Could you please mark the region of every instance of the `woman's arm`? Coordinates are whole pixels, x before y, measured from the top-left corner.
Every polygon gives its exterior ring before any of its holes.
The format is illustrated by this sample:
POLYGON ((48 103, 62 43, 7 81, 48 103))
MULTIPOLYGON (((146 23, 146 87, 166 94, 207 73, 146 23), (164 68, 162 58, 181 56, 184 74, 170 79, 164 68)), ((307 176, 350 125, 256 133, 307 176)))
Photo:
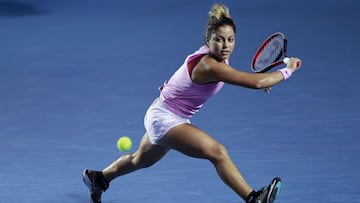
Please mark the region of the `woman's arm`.
MULTIPOLYGON (((272 72, 268 73, 249 73, 237 70, 234 68, 222 62, 219 62, 212 58, 208 56, 204 56, 199 62, 194 69, 192 73, 192 78, 194 82, 201 84, 212 82, 222 81, 226 83, 232 84, 249 88, 260 89, 270 87, 275 85, 284 80, 283 74, 279 71, 272 72)), ((296 71, 296 61, 301 61, 296 58, 291 58, 290 62, 287 66, 291 72, 296 71)))

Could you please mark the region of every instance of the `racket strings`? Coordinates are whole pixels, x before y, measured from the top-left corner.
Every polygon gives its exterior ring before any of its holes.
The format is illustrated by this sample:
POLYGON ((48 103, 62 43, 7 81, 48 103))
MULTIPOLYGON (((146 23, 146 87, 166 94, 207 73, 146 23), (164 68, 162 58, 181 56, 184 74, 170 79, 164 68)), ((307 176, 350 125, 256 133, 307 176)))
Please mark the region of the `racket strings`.
POLYGON ((281 36, 275 36, 275 37, 269 40, 262 49, 259 53, 254 65, 255 65, 255 69, 262 69, 270 65, 281 57, 284 45, 284 38, 281 36))

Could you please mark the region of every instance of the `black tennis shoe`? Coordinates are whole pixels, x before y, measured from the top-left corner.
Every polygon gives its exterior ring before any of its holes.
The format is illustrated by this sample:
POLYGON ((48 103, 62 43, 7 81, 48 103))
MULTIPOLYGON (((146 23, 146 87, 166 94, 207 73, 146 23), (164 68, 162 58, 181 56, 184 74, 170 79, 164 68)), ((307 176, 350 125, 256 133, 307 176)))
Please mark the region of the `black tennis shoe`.
POLYGON ((83 172, 83 180, 85 184, 89 189, 89 194, 91 199, 91 203, 101 203, 101 196, 104 191, 109 187, 109 183, 105 180, 101 172, 99 171, 94 171, 86 169, 83 172))
POLYGON ((277 177, 273 179, 269 186, 263 188, 256 192, 255 192, 248 197, 247 202, 248 203, 273 203, 275 200, 279 195, 281 188, 281 179, 278 177, 277 177))

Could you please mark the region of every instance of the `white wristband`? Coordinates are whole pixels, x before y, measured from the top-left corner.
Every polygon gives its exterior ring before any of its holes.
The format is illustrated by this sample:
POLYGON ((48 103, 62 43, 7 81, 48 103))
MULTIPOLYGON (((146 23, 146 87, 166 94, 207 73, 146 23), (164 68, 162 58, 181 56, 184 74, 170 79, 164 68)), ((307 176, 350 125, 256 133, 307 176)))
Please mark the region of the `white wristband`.
POLYGON ((283 68, 279 70, 282 75, 284 79, 285 80, 289 78, 292 74, 292 72, 289 68, 285 67, 287 68, 283 68))

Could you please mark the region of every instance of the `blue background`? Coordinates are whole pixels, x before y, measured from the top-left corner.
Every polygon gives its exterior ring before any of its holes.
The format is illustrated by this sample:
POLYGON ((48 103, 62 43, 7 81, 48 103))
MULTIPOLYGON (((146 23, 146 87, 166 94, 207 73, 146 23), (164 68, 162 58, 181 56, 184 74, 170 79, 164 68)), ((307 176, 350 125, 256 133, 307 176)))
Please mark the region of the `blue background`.
MULTIPOLYGON (((87 188, 83 185, 81 175, 83 168, 102 169, 122 154, 115 148, 118 137, 126 135, 132 138, 136 147, 144 132, 143 115, 148 106, 158 94, 157 88, 181 65, 185 57, 202 45, 208 11, 215 1, 172 0, 137 1, 63 0, 30 0, 26 1, 0 0, 0 202, 15 203, 50 202, 89 203, 87 188)), ((303 67, 290 79, 274 87, 271 94, 228 85, 216 96, 212 98, 192 121, 226 146, 232 158, 250 184, 255 188, 265 186, 275 175, 283 178, 283 189, 277 202, 360 202, 360 124, 360 90, 359 70, 360 3, 355 0, 316 0, 312 1, 274 0, 232 1, 221 1, 228 6, 237 26, 237 44, 230 63, 239 70, 250 72, 250 61, 259 44, 270 34, 277 31, 284 32, 288 38, 288 54, 303 59, 303 67)), ((172 150, 165 158, 151 168, 121 177, 112 182, 110 189, 103 196, 103 203, 132 202, 169 202, 176 203, 191 202, 204 203, 241 202, 237 196, 221 182, 211 164, 207 161, 189 158, 172 150)))

